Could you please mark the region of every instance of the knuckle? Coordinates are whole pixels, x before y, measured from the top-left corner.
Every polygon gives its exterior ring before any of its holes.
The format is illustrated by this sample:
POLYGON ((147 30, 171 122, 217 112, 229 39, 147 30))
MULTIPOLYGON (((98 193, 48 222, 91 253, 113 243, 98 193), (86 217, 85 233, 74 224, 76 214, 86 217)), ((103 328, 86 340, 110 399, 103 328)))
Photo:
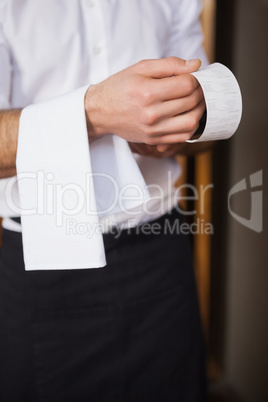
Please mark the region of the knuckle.
POLYGON ((141 70, 145 68, 147 63, 147 60, 143 59, 139 61, 134 65, 139 69, 141 69, 141 70))
POLYGON ((154 128, 151 126, 146 126, 143 128, 144 140, 146 141, 143 141, 149 145, 155 145, 157 142, 157 140, 154 128))
POLYGON ((177 61, 177 57, 173 56, 170 56, 166 59, 173 63, 176 63, 177 61))
POLYGON ((155 145, 156 141, 155 143, 155 138, 148 134, 147 133, 146 143, 149 145, 155 145))
POLYGON ((158 145, 159 141, 157 138, 153 137, 151 137, 150 140, 150 145, 154 145, 152 146, 158 145))
POLYGON ((177 64, 177 60, 178 61, 177 57, 173 56, 171 56, 166 59, 172 69, 176 69, 175 68, 177 64))
POLYGON ((150 126, 148 125, 144 125, 142 130, 143 132, 143 134, 146 140, 146 143, 149 144, 148 140, 149 141, 150 141, 152 137, 152 130, 150 126))
POLYGON ((194 78, 191 74, 187 74, 189 75, 185 76, 184 85, 184 89, 187 95, 191 95, 195 88, 195 76, 194 78))
POLYGON ((153 125, 157 120, 157 115, 154 110, 150 108, 146 108, 143 113, 143 120, 144 124, 149 125, 153 125))
POLYGON ((187 125, 188 131, 196 131, 199 125, 199 119, 198 121, 197 117, 191 117, 191 119, 189 119, 189 121, 187 125))
POLYGON ((194 109, 197 106, 198 102, 198 97, 196 95, 192 95, 192 97, 191 95, 188 101, 189 102, 188 105, 188 110, 194 109))
POLYGON ((150 105, 153 101, 153 94, 152 89, 147 87, 143 88, 142 92, 141 93, 142 102, 146 105, 150 105))

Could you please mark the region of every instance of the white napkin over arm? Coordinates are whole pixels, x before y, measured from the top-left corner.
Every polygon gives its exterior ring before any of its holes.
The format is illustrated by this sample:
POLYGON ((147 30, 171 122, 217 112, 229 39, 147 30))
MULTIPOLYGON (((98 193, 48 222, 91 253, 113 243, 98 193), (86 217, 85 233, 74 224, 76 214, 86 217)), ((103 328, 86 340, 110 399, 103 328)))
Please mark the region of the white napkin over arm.
MULTIPOLYGON (((16 162, 22 225, 23 246, 25 266, 26 270, 49 269, 73 269, 102 267, 106 265, 105 253, 102 234, 99 225, 98 206, 96 200, 96 192, 94 181, 94 174, 100 172, 92 172, 90 145, 88 139, 84 106, 84 97, 88 87, 84 87, 68 94, 60 96, 48 101, 26 107, 22 112, 20 120, 17 158, 16 162), (91 231, 90 237, 73 231, 68 226, 70 222, 82 225, 90 225, 91 231)), ((98 154, 98 163, 94 162, 95 166, 102 166, 102 174, 111 173, 111 165, 114 179, 118 186, 119 190, 136 182, 144 188, 144 198, 130 203, 132 207, 143 202, 150 194, 146 191, 146 184, 129 147, 126 141, 118 137, 107 135, 107 139, 103 138, 96 150, 98 154), (109 146, 104 146, 106 140, 109 146)), ((100 199, 102 193, 99 187, 100 194, 97 198, 100 199)))

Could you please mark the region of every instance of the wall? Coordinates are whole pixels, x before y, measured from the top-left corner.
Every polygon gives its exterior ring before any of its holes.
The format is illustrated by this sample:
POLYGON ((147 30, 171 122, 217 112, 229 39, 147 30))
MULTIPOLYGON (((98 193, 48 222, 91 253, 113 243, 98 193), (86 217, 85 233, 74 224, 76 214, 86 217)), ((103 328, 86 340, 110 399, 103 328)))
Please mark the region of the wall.
MULTIPOLYGON (((241 180, 247 178, 250 174, 263 170, 263 217, 264 229, 261 233, 257 233, 243 226, 234 219, 228 215, 227 243, 226 320, 225 349, 225 375, 228 382, 242 399, 247 402, 268 402, 268 262, 267 213, 266 209, 267 201, 268 149, 268 2, 264 0, 238 0, 235 17, 235 32, 233 44, 233 67, 241 87, 243 95, 244 110, 242 123, 238 132, 230 142, 230 167, 229 188, 241 180)), ((250 189, 233 197, 231 208, 239 215, 249 218, 250 212, 250 189)))

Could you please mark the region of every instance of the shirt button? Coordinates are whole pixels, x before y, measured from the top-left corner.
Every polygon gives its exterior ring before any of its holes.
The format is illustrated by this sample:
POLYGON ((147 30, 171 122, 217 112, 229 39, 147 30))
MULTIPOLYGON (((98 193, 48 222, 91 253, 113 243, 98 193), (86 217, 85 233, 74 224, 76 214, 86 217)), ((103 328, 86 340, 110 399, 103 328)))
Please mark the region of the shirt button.
POLYGON ((93 8, 95 6, 95 2, 92 0, 86 0, 86 5, 91 8, 93 8))
POLYGON ((100 47, 95 46, 93 49, 93 53, 96 55, 100 54, 102 50, 100 47))

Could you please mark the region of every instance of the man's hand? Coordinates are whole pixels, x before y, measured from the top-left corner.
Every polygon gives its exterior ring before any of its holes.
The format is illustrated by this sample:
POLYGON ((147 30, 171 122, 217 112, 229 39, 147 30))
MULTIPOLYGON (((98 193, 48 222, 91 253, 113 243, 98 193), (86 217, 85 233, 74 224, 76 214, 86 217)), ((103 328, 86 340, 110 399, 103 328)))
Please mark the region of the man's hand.
POLYGON ((196 78, 190 73, 199 69, 201 64, 200 60, 193 60, 188 63, 176 57, 171 57, 166 59, 154 60, 144 60, 111 76, 101 83, 89 87, 85 97, 85 108, 88 126, 89 138, 93 139, 111 132, 131 142, 141 143, 152 145, 181 143, 191 138, 199 126, 199 122, 205 110, 205 103, 202 90, 196 78))
POLYGON ((208 151, 214 145, 215 141, 206 141, 204 142, 186 143, 181 143, 166 145, 149 145, 141 143, 133 143, 129 142, 129 145, 132 152, 144 156, 148 156, 152 157, 157 158, 171 157, 176 155, 193 156, 199 153, 208 151))
POLYGON ((183 150, 187 144, 188 143, 182 143, 167 145, 150 145, 142 143, 137 143, 129 142, 129 145, 132 152, 143 156, 147 156, 156 158, 171 157, 177 154, 183 153, 183 150))

